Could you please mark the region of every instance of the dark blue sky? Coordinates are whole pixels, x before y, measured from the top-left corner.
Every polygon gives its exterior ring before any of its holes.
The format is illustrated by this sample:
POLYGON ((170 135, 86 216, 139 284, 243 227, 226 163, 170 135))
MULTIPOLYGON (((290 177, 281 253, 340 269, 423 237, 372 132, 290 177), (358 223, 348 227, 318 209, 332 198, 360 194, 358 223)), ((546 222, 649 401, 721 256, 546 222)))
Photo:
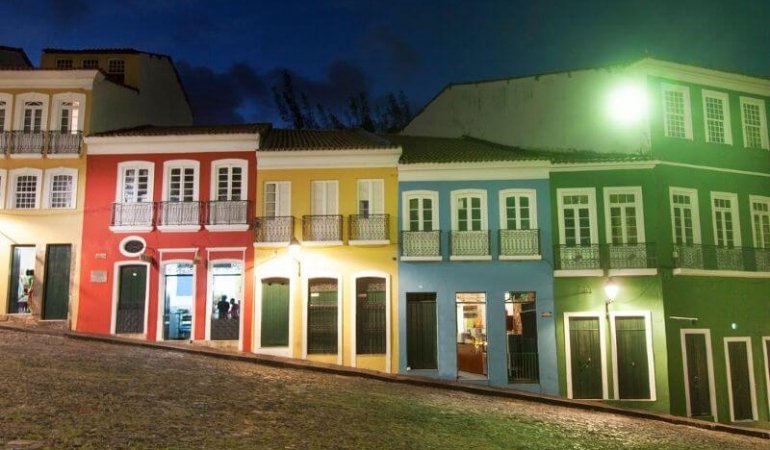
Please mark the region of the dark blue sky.
POLYGON ((144 0, 99 1, 81 0, 3 0, 0 5, 4 25, 0 30, 0 44, 24 48, 36 64, 43 48, 131 47, 174 57, 201 123, 276 120, 270 88, 282 68, 294 73, 299 87, 315 100, 333 106, 343 104, 349 95, 366 88, 375 98, 389 91, 404 90, 416 111, 449 82, 507 77, 612 64, 641 57, 645 51, 662 58, 770 77, 770 0, 530 0, 388 0, 272 0, 268 1, 144 0))

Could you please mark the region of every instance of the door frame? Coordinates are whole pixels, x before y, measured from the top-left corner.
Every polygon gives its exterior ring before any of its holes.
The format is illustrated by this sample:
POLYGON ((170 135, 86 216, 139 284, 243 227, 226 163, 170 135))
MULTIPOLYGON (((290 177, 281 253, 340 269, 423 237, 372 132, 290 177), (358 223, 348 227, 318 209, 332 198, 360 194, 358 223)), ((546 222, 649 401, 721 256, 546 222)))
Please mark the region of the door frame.
POLYGON ((385 369, 386 373, 391 373, 391 283, 390 274, 379 271, 363 271, 352 274, 349 286, 351 311, 351 367, 356 367, 357 351, 357 288, 357 282, 359 278, 381 278, 385 279, 385 296, 386 329, 385 342, 386 348, 385 359, 385 369))
POLYGON ((621 312, 611 312, 609 318, 610 320, 611 346, 613 365, 613 399, 621 401, 656 401, 656 385, 652 335, 651 316, 651 311, 623 311, 621 312), (619 392, 618 366, 617 349, 616 323, 616 317, 643 317, 645 322, 645 332, 648 367, 648 377, 650 398, 646 399, 619 399, 619 392))
POLYGON ((195 335, 194 331, 196 322, 196 315, 197 293, 196 289, 197 279, 197 266, 192 259, 179 258, 177 259, 163 260, 159 265, 159 282, 158 295, 156 341, 167 341, 163 337, 163 329, 165 298, 166 279, 165 270, 165 266, 169 264, 178 264, 182 263, 191 264, 193 268, 192 306, 191 331, 189 340, 194 340, 195 335))
POLYGON ((295 305, 294 299, 296 295, 296 273, 287 275, 284 271, 275 271, 268 271, 261 273, 256 276, 255 291, 255 303, 252 346, 253 344, 253 353, 289 357, 293 356, 293 348, 295 305), (262 347, 261 342, 261 334, 262 300, 263 302, 262 289, 263 281, 272 278, 282 278, 288 280, 289 286, 289 294, 288 332, 289 338, 287 347, 262 347))
POLYGON ((752 421, 756 421, 758 416, 757 411, 756 388, 754 375, 753 358, 751 343, 751 337, 724 337, 724 345, 726 369, 729 406, 730 418, 731 422, 735 422, 734 411, 734 401, 732 391, 732 385, 730 359, 728 343, 733 342, 743 342, 747 350, 747 359, 750 389, 750 394, 752 413, 752 420, 740 420, 741 422, 752 421))
POLYGON ((601 362, 602 392, 602 399, 608 399, 607 365, 606 334, 606 326, 603 313, 597 312, 564 312, 564 318, 566 375, 567 393, 567 397, 573 399, 571 361, 571 345, 569 321, 570 318, 596 318, 599 322, 599 334, 601 362))
POLYGON ((70 305, 72 298, 73 266, 73 245, 70 243, 47 243, 45 247, 45 257, 43 265, 43 288, 41 294, 41 320, 70 320, 70 305), (49 270, 48 261, 49 263, 49 251, 52 246, 57 246, 59 247, 68 246, 70 250, 70 268, 67 275, 68 281, 67 301, 66 308, 67 311, 64 319, 46 319, 46 301, 48 289, 48 283, 45 282, 48 278, 49 270))
POLYGON ((111 321, 110 328, 110 334, 115 335, 116 325, 117 308, 119 296, 120 269, 124 266, 137 265, 144 266, 146 271, 145 302, 143 333, 145 340, 148 334, 148 319, 150 292, 151 264, 148 262, 133 260, 127 261, 119 261, 114 263, 113 272, 112 301, 111 321))
POLYGON ((302 292, 302 354, 301 352, 302 359, 307 359, 308 355, 307 351, 308 343, 307 341, 308 337, 307 328, 308 314, 307 310, 308 306, 309 284, 309 279, 322 278, 331 278, 336 280, 338 288, 337 295, 337 326, 337 353, 336 364, 342 365, 343 355, 343 296, 343 290, 342 275, 335 272, 326 272, 321 271, 317 272, 312 272, 308 274, 303 273, 301 278, 302 292))
POLYGON ((680 331, 680 341, 682 353, 682 360, 686 411, 687 417, 692 417, 690 402, 689 379, 689 371, 688 373, 686 342, 685 337, 689 334, 699 334, 703 335, 705 339, 706 351, 707 367, 709 378, 710 402, 711 411, 714 418, 714 422, 718 422, 718 412, 716 402, 716 396, 714 372, 712 347, 710 329, 702 328, 682 328, 680 331))
MULTIPOLYGON (((242 268, 241 277, 242 289, 241 294, 239 314, 240 314, 239 323, 238 349, 242 350, 243 325, 244 313, 245 294, 246 268, 245 259, 231 258, 220 258, 216 259, 209 259, 207 267, 206 294, 205 308, 206 308, 205 316, 204 341, 211 341, 211 318, 213 306, 213 286, 214 274, 213 267, 215 263, 240 263, 242 268)), ((208 250, 210 255, 211 249, 208 250)))
MULTIPOLYGON (((490 349, 489 334, 489 300, 488 291, 456 291, 454 294, 454 302, 453 306, 454 312, 454 346, 455 365, 454 376, 455 380, 460 380, 459 357, 459 343, 457 340, 458 323, 459 319, 457 313, 458 309, 458 305, 462 304, 477 305, 484 304, 484 323, 486 331, 485 343, 487 344, 487 360, 483 367, 487 373, 485 374, 476 374, 485 377, 486 382, 490 379, 489 362, 490 349), (484 293, 484 302, 457 302, 457 294, 479 294, 484 293)), ((469 373, 473 372, 465 372, 469 373)))
POLYGON ((409 317, 407 316, 409 308, 408 307, 409 302, 406 298, 408 294, 434 294, 434 307, 436 331, 435 335, 436 351, 436 369, 408 369, 411 370, 416 370, 420 371, 424 370, 431 371, 439 371, 441 364, 441 356, 439 336, 441 332, 439 324, 438 297, 438 292, 432 291, 425 292, 421 291, 409 291, 404 293, 404 321, 403 325, 404 329, 404 341, 402 345, 405 357, 405 363, 404 370, 408 372, 406 368, 410 367, 409 365, 408 342, 408 324, 409 317))
POLYGON ((768 404, 768 412, 770 412, 770 354, 768 354, 768 343, 770 343, 770 336, 764 336, 761 338, 764 357, 765 372, 766 380, 766 389, 768 404))

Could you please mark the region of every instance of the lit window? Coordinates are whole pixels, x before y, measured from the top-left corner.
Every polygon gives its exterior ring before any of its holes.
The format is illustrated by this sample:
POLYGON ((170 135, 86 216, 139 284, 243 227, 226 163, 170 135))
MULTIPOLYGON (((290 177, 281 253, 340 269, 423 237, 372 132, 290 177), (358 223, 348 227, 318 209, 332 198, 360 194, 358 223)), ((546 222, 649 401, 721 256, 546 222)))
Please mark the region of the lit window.
POLYGON ((663 102, 664 130, 665 136, 679 138, 692 139, 692 132, 689 91, 688 87, 668 85, 663 85, 663 102))

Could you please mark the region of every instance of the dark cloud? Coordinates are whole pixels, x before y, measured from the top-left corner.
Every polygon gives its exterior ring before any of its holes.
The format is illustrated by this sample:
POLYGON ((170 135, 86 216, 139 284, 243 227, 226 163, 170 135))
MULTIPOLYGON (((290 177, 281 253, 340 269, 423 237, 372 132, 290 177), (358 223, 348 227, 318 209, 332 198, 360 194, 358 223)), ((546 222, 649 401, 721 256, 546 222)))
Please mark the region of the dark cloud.
POLYGON ((371 28, 363 39, 362 44, 363 49, 370 57, 375 56, 380 62, 384 69, 389 71, 402 79, 407 78, 418 68, 420 61, 420 56, 416 50, 405 40, 388 27, 382 25, 378 25, 371 28))

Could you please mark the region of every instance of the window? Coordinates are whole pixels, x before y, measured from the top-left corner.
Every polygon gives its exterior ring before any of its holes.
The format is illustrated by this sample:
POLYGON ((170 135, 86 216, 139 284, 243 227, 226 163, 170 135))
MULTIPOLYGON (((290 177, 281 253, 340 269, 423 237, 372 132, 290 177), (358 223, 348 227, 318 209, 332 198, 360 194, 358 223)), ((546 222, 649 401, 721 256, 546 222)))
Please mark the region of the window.
POLYGON ((291 183, 287 181, 272 181, 265 184, 264 213, 265 217, 278 217, 291 215, 290 199, 291 191, 291 183))
POLYGON ((663 100, 664 134, 669 137, 692 139, 692 132, 689 88, 682 86, 678 86, 662 84, 663 100))
POLYGON ((6 117, 10 117, 7 114, 7 105, 6 101, 0 101, 0 132, 4 132, 6 128, 6 117))
POLYGON ((152 202, 153 177, 154 167, 152 163, 146 162, 129 162, 119 164, 119 178, 118 195, 117 202, 122 203, 152 202))
POLYGON ((198 200, 198 173, 199 163, 196 161, 169 161, 164 164, 165 168, 165 175, 163 199, 168 202, 193 202, 198 200))
POLYGON ((125 79, 125 61, 122 59, 110 59, 108 62, 108 67, 107 71, 110 77, 114 80, 118 82, 123 83, 125 79))
POLYGON ((706 142, 728 144, 732 144, 729 99, 727 94, 713 91, 703 90, 703 100, 704 114, 706 138, 706 142))
POLYGON ((750 196, 753 238, 754 236, 754 247, 759 248, 770 249, 770 197, 750 196))
MULTIPOLYGON (((48 109, 50 98, 48 94, 34 93, 24 93, 16 96, 13 118, 13 129, 22 131, 26 133, 38 133, 45 130, 47 126, 48 109)), ((12 104, 9 96, 6 100, 8 105, 12 104)))
POLYGON ((642 195, 640 187, 630 187, 626 188, 604 188, 605 206, 605 216, 607 223, 607 233, 608 243, 615 244, 637 244, 645 241, 642 206, 642 195))
POLYGON ((9 207, 17 209, 32 209, 39 208, 40 201, 41 181, 42 171, 38 169, 20 169, 11 171, 11 184, 12 190, 9 202, 9 207))
POLYGON ((502 230, 528 230, 537 228, 536 206, 535 200, 536 196, 535 190, 505 190, 500 192, 500 213, 501 217, 500 226, 502 230))
POLYGON ((98 69, 99 65, 98 60, 94 59, 84 59, 81 64, 82 69, 98 69))
POLYGON ((676 188, 670 188, 671 213, 672 217, 673 240, 675 244, 684 245, 692 245, 701 243, 698 207, 697 191, 692 189, 676 188))
POLYGON ((740 247, 741 243, 740 228, 738 215, 737 194, 711 192, 712 211, 714 226, 714 241, 717 246, 729 248, 740 247))
POLYGON ((386 279, 377 277, 356 278, 356 355, 379 354, 386 354, 386 279))
POLYGON ((358 180, 358 215, 368 216, 370 214, 384 214, 384 181, 381 179, 375 179, 373 180, 358 180))
POLYGON ((458 231, 480 231, 488 229, 487 218, 486 191, 482 190, 465 190, 461 191, 454 191, 451 193, 452 201, 452 208, 453 230, 458 231))
POLYGON ((53 209, 68 208, 74 208, 76 203, 77 179, 78 173, 76 169, 56 169, 52 170, 47 170, 45 176, 45 184, 46 188, 44 202, 45 207, 53 209))
POLYGON ((56 68, 59 70, 66 70, 73 69, 73 63, 72 59, 57 59, 56 64, 56 68))
POLYGON ((506 292, 505 296, 506 326, 506 331, 508 354, 508 382, 513 383, 539 383, 539 367, 536 300, 536 292, 506 292))
POLYGON ((656 397, 654 381, 654 368, 650 316, 649 311, 639 313, 612 313, 611 325, 612 329, 615 394, 615 399, 628 400, 654 400, 656 397))
POLYGON ((247 196, 246 193, 248 188, 247 183, 247 162, 244 160, 220 160, 212 162, 212 170, 213 176, 211 198, 217 201, 238 201, 245 200, 247 196))
POLYGON ((5 202, 5 198, 6 184, 7 174, 6 170, 2 169, 0 169, 0 209, 4 208, 5 202))
POLYGON ((403 205, 404 209, 403 216, 403 227, 404 231, 430 231, 439 230, 438 215, 438 193, 430 191, 411 191, 404 193, 403 205))
POLYGON ((58 130, 63 133, 78 132, 79 116, 79 102, 75 101, 70 101, 68 102, 64 102, 60 105, 59 124, 58 130))
POLYGON ((29 101, 24 103, 23 120, 22 128, 25 133, 36 132, 40 132, 42 129, 43 103, 38 101, 29 101))
POLYGON ((557 189, 560 240, 561 244, 570 247, 589 246, 598 242, 598 234, 596 226, 595 191, 592 187, 585 189, 557 189))
POLYGON ((338 214, 338 184, 337 180, 326 180, 324 181, 313 181, 311 184, 311 192, 312 198, 311 215, 334 215, 338 214))
POLYGON ((742 97, 740 98, 745 147, 749 148, 768 149, 768 139, 766 115, 764 101, 757 99, 742 97))

